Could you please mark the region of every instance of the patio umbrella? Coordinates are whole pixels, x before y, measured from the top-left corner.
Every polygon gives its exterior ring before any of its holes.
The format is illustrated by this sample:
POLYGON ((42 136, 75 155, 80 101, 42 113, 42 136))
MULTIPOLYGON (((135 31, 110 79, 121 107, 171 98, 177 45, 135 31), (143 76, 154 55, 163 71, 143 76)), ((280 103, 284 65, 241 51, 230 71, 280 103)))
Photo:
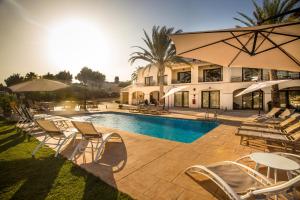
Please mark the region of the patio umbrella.
POLYGON ((70 86, 61 82, 47 79, 34 79, 29 81, 28 81, 14 85, 10 87, 9 87, 12 91, 16 93, 21 92, 42 92, 53 91, 69 87, 70 86))
POLYGON ((290 80, 273 80, 271 81, 257 82, 251 85, 247 88, 235 96, 236 97, 249 93, 253 92, 257 90, 263 89, 264 88, 269 87, 273 85, 279 84, 290 80))
POLYGON ((161 99, 168 97, 168 109, 169 107, 169 96, 173 94, 182 90, 183 90, 189 86, 180 86, 178 87, 171 88, 164 96, 163 95, 161 99))
POLYGON ((176 52, 178 56, 195 59, 230 67, 239 67, 262 68, 293 71, 300 72, 300 22, 293 22, 289 23, 266 25, 218 30, 212 31, 196 32, 175 34, 170 36, 176 47, 176 52))
POLYGON ((171 89, 163 96, 162 97, 161 99, 165 98, 175 93, 184 89, 188 87, 189 86, 178 86, 180 87, 175 87, 171 89))

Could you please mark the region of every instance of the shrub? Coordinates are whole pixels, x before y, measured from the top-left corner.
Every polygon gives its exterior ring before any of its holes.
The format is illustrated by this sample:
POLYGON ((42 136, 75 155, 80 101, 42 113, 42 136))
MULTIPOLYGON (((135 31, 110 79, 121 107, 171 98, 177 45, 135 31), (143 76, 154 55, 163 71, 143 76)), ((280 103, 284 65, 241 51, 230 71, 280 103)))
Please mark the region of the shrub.
POLYGON ((10 117, 12 112, 11 108, 10 103, 15 100, 15 97, 12 95, 5 94, 1 94, 0 97, 0 107, 3 112, 3 115, 6 117, 10 117))

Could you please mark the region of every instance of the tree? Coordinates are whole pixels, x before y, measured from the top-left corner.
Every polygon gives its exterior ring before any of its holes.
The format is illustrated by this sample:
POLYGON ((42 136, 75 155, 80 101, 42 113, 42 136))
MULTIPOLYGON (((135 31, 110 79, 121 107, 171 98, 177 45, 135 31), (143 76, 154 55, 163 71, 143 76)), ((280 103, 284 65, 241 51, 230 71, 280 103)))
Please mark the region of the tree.
POLYGON ((69 71, 61 71, 55 75, 55 79, 65 83, 70 84, 72 83, 73 76, 72 75, 69 71))
POLYGON ((33 72, 30 72, 25 75, 25 80, 32 80, 37 78, 39 76, 33 72))
POLYGON ((8 77, 8 78, 4 80, 6 84, 7 87, 9 87, 16 84, 20 83, 24 81, 24 77, 19 74, 14 74, 8 77))
POLYGON ((124 81, 120 82, 118 86, 123 88, 124 87, 125 87, 131 84, 131 82, 129 79, 128 81, 124 81))
POLYGON ((44 77, 42 78, 53 80, 55 79, 55 76, 49 72, 41 77, 44 77))
POLYGON ((131 77, 131 81, 136 81, 138 77, 138 71, 144 67, 138 66, 140 67, 136 67, 136 69, 132 72, 131 77))
POLYGON ((101 87, 101 86, 105 80, 105 75, 97 71, 93 71, 93 70, 87 67, 83 67, 80 72, 79 72, 75 78, 85 85, 95 87, 101 87))
POLYGON ((175 46, 167 35, 183 32, 180 30, 175 31, 174 28, 168 28, 165 26, 161 27, 157 26, 153 26, 151 38, 144 29, 144 38, 142 38, 147 48, 145 48, 138 46, 134 46, 140 50, 132 53, 131 56, 129 60, 132 65, 136 60, 141 60, 145 61, 150 64, 148 68, 154 66, 158 68, 158 72, 157 76, 159 77, 160 98, 163 96, 164 88, 163 90, 164 85, 164 81, 163 77, 165 72, 165 67, 171 67, 172 64, 177 63, 183 63, 190 64, 182 58, 176 56, 176 51, 175 46))
MULTIPOLYGON (((277 15, 280 14, 287 12, 293 9, 299 4, 299 0, 263 0, 261 7, 257 2, 253 0, 253 4, 255 8, 253 12, 253 16, 252 17, 248 16, 244 13, 238 12, 241 18, 233 18, 236 20, 247 26, 254 26, 262 24, 271 24, 287 22, 298 20, 300 20, 299 13, 294 13, 278 17, 269 20, 265 20, 267 19, 277 15)), ((273 106, 279 107, 280 105, 280 100, 279 89, 278 84, 273 86, 272 87, 272 102, 273 106)), ((277 78, 277 70, 271 70, 270 76, 272 80, 276 80, 277 78)))
POLYGON ((115 76, 114 83, 118 84, 119 82, 119 77, 117 76, 115 76))

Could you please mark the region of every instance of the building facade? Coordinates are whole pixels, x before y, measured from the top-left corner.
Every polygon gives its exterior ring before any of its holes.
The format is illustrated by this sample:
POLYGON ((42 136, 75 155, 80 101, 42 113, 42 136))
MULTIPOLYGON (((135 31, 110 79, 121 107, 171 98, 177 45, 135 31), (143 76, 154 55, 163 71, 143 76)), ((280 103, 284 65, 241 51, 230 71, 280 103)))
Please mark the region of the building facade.
MULTIPOLYGON (((237 109, 262 109, 267 110, 271 99, 271 88, 266 88, 238 97, 234 97, 241 91, 251 85, 255 81, 265 81, 270 80, 269 74, 270 70, 249 68, 245 67, 241 68, 235 68, 225 67, 198 61, 193 61, 190 65, 182 64, 175 64, 170 68, 166 68, 164 78, 164 92, 166 93, 173 88, 180 86, 186 86, 183 90, 175 93, 165 98, 165 105, 171 107, 180 107, 218 109, 228 110, 237 109)), ((156 103, 159 99, 159 90, 157 72, 157 68, 153 67, 149 69, 139 69, 137 79, 131 86, 121 89, 120 98, 121 103, 135 105, 142 103, 146 100, 150 103, 156 103)), ((300 109, 300 72, 277 71, 278 79, 291 79, 279 85, 280 93, 280 102, 282 107, 286 107, 300 109)))

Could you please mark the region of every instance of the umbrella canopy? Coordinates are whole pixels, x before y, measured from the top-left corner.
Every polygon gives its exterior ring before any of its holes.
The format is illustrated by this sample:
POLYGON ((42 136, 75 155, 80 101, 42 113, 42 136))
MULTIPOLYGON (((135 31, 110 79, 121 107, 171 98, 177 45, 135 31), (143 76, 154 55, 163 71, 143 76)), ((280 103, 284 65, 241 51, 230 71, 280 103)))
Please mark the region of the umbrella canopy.
POLYGON ((176 47, 176 52, 178 56, 196 59, 224 66, 233 67, 265 68, 272 69, 294 71, 300 71, 300 22, 294 22, 292 23, 277 24, 247 27, 210 31, 174 34, 170 36, 176 47))
POLYGON ((38 92, 49 91, 53 91, 69 87, 70 86, 61 82, 52 80, 44 79, 35 79, 28 81, 8 87, 14 92, 38 92))
POLYGON ((161 99, 165 98, 175 93, 184 89, 188 87, 189 86, 181 86, 173 88, 166 93, 161 99))
POLYGON ((275 80, 271 81, 257 82, 253 84, 235 96, 236 97, 249 93, 268 87, 284 82, 288 81, 290 80, 275 80))

